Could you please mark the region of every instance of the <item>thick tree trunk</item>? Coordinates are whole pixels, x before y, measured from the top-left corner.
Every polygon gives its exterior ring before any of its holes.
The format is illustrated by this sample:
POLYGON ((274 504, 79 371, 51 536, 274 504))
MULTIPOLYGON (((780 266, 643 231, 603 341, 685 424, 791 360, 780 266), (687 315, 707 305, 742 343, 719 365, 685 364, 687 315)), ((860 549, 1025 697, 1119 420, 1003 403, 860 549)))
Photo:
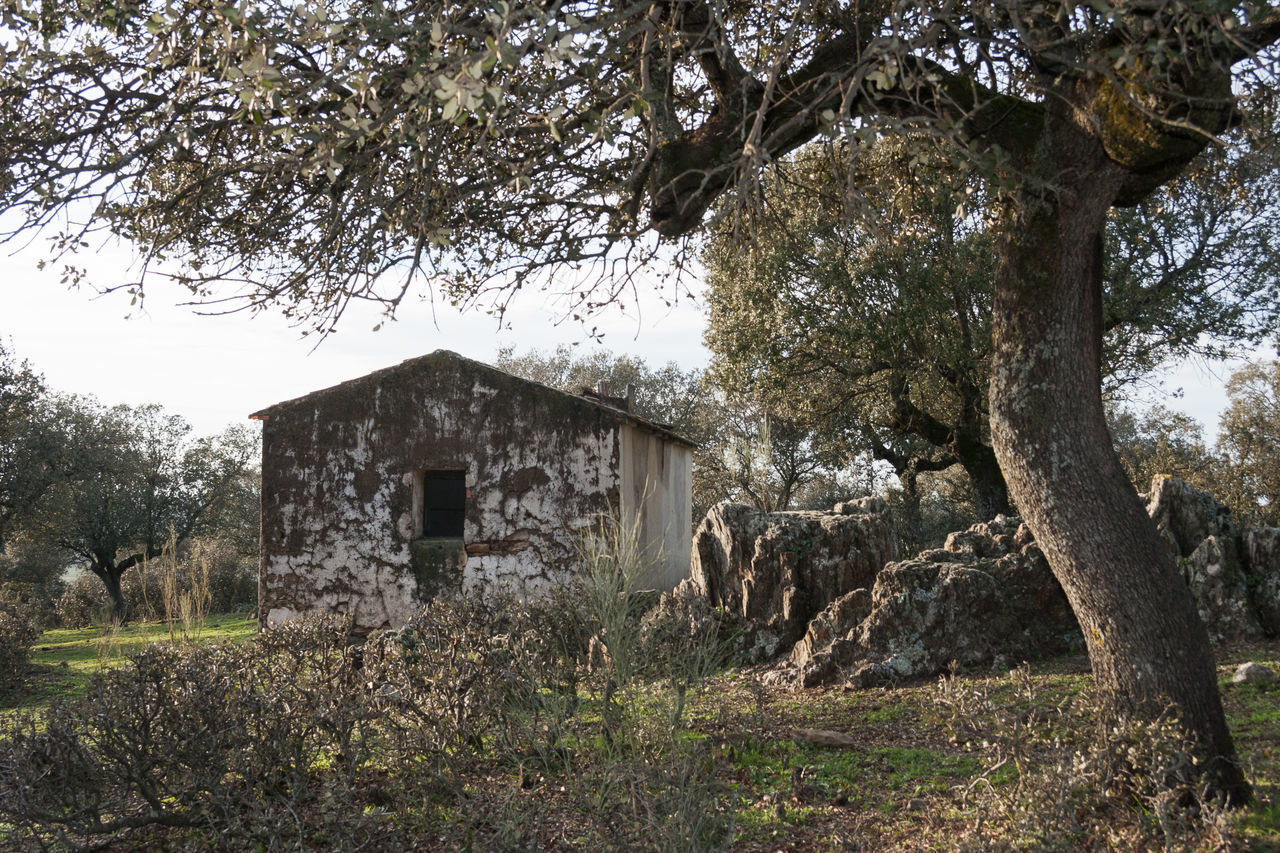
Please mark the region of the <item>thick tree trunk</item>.
POLYGON ((113 620, 122 625, 127 621, 127 614, 126 603, 122 592, 121 579, 123 570, 116 566, 109 564, 104 565, 95 563, 90 566, 92 572, 101 579, 111 599, 113 620))
POLYGON ((1208 780, 1233 803, 1247 800, 1250 792, 1236 759, 1221 703, 1208 636, 1170 554, 1141 505, 1114 452, 1104 419, 1100 390, 1102 240, 1104 220, 1123 175, 1090 141, 1081 135, 1051 155, 1055 162, 1077 167, 1056 177, 1053 197, 1024 199, 1005 225, 995 294, 991 416, 993 443, 1010 490, 1067 595, 1084 633, 1097 685, 1116 711, 1151 715, 1171 702, 1206 750, 1208 780))
POLYGON ((978 441, 963 442, 958 440, 952 450, 970 479, 970 489, 978 521, 988 521, 1001 514, 1012 514, 1007 485, 996 456, 992 448, 978 441))

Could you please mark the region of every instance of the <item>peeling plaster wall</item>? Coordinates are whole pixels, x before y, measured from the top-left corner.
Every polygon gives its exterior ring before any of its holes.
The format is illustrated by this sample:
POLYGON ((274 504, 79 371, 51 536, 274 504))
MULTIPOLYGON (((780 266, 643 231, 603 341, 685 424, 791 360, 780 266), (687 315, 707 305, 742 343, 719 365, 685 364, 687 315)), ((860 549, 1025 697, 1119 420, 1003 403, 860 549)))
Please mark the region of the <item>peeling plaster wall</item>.
POLYGON ((625 423, 621 429, 621 494, 620 513, 628 523, 638 515, 641 540, 647 543, 646 550, 653 569, 641 583, 647 587, 666 590, 673 587, 690 574, 692 452, 690 448, 673 442, 631 423, 625 423))
MULTIPOLYGON (((620 465, 627 419, 580 398, 555 392, 450 353, 440 352, 265 410, 263 434, 262 561, 260 579, 260 622, 274 625, 311 610, 351 613, 359 630, 401 625, 423 601, 443 588, 501 586, 523 595, 536 595, 575 567, 574 533, 620 503, 620 465), (465 470, 468 491, 462 540, 422 540, 422 472, 433 469, 465 470), (423 569, 423 543, 442 545, 430 552, 431 573, 423 569)), ((686 574, 689 524, 687 508, 681 524, 686 574)))

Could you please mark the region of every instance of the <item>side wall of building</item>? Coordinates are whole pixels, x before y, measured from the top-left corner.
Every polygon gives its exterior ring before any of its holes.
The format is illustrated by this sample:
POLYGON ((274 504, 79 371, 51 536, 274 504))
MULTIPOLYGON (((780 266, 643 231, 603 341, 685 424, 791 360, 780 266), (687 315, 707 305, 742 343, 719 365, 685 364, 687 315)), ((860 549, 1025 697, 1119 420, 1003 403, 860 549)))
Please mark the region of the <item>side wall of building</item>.
POLYGON ((644 587, 668 590, 690 575, 692 450, 632 423, 626 423, 621 429, 621 513, 624 523, 638 523, 641 541, 647 543, 648 558, 654 568, 641 582, 644 587))
POLYGON ((551 392, 464 359, 432 355, 267 410, 263 433, 263 533, 259 619, 273 625, 312 610, 351 613, 358 628, 365 630, 402 624, 423 601, 444 590, 497 584, 518 594, 537 594, 574 568, 576 532, 619 503, 620 421, 589 403, 551 392), (432 470, 464 471, 467 491, 462 540, 422 539, 423 477, 432 470))

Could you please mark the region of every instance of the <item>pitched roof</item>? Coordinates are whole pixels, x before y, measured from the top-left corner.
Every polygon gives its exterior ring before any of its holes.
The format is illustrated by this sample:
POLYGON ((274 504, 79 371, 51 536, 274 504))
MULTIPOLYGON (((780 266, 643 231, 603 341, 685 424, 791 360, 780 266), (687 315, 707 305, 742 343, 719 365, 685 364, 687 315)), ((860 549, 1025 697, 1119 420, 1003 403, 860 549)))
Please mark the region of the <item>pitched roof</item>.
POLYGON ((603 401, 596 395, 587 396, 574 394, 500 370, 490 365, 464 357, 452 351, 441 349, 426 355, 410 359, 356 378, 291 399, 275 403, 249 415, 249 419, 266 420, 283 409, 338 392, 355 390, 362 385, 376 385, 383 379, 404 371, 434 371, 444 369, 463 367, 476 372, 490 374, 495 378, 522 383, 543 393, 557 395, 590 405, 668 440, 693 448, 697 447, 696 443, 678 434, 668 425, 658 423, 603 401))

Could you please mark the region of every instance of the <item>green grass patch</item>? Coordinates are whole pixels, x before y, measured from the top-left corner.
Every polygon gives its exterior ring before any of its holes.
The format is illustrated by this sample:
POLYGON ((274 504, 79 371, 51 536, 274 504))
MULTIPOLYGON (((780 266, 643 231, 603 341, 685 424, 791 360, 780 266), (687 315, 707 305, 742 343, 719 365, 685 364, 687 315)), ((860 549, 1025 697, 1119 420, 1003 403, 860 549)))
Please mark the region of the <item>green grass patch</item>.
POLYGON ((904 798, 943 792, 981 772, 981 763, 973 755, 957 755, 931 749, 894 746, 873 747, 868 749, 828 749, 784 740, 766 743, 746 743, 736 754, 735 764, 744 770, 751 786, 763 790, 802 787, 809 795, 831 800, 842 796, 865 805, 891 806, 904 798))
MULTIPOLYGON (((28 675, 22 688, 0 696, 0 713, 44 708, 53 697, 82 695, 89 676, 105 667, 121 665, 130 655, 147 644, 170 641, 170 630, 165 622, 138 622, 119 627, 94 627, 79 629, 55 629, 44 632, 33 647, 28 675)), ((256 620, 243 614, 214 614, 207 617, 199 637, 199 642, 238 641, 251 637, 257 630, 256 620)))

